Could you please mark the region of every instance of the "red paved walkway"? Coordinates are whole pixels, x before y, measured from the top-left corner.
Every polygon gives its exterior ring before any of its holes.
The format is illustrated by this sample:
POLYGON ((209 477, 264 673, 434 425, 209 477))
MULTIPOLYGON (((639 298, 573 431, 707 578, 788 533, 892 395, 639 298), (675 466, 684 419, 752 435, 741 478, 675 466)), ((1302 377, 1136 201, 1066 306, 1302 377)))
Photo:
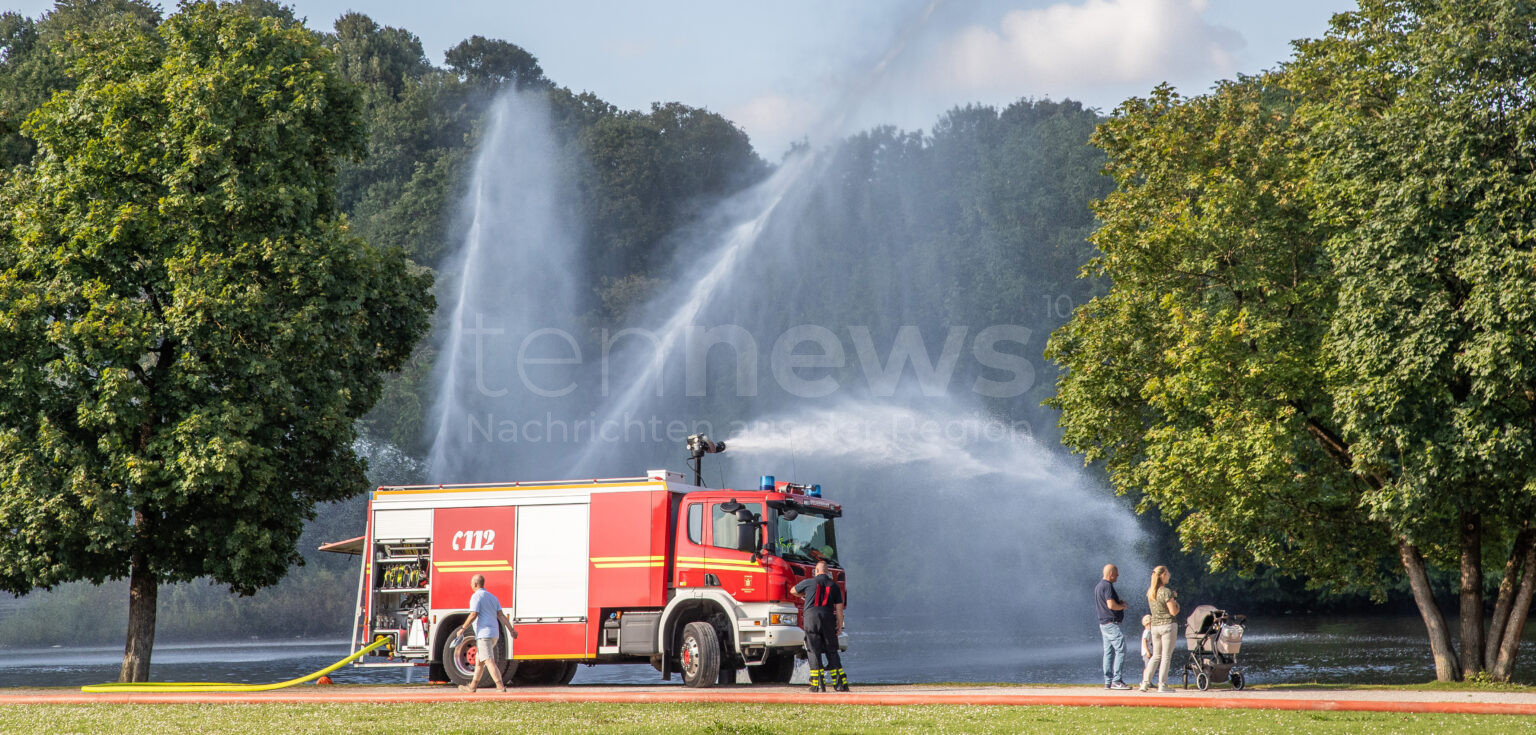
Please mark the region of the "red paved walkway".
POLYGON ((1110 692, 1084 687, 974 687, 862 686, 849 693, 815 694, 781 686, 740 686, 697 690, 674 686, 646 687, 591 686, 515 689, 503 695, 488 689, 471 695, 444 686, 411 686, 395 687, 307 685, 266 693, 169 693, 87 694, 74 690, 10 690, 0 694, 0 704, 169 703, 423 703, 497 700, 535 702, 712 702, 850 705, 1014 705, 1101 706, 1455 713, 1536 715, 1536 693, 1387 690, 1316 690, 1180 691, 1170 694, 1110 692))

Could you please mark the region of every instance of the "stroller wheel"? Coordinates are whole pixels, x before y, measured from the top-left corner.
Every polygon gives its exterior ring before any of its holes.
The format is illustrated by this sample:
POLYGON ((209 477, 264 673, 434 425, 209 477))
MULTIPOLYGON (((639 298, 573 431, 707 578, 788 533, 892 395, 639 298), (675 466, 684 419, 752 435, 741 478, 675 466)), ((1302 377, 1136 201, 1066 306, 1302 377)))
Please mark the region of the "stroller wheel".
POLYGON ((1231 675, 1231 680, 1234 690, 1241 691, 1245 685, 1245 680, 1242 674, 1235 673, 1231 675))
POLYGON ((1210 683, 1208 674, 1202 672, 1197 675, 1196 680, 1197 686, 1200 691, 1206 691, 1210 683))

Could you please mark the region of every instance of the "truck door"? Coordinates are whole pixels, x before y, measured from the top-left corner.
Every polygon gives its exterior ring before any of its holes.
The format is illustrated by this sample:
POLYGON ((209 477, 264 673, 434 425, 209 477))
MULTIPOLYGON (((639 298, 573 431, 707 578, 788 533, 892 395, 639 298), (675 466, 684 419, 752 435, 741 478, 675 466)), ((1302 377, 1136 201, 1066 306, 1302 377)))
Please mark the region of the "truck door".
MULTIPOLYGON (((763 566, 751 559, 753 553, 761 548, 762 531, 751 524, 742 524, 745 512, 729 512, 722 508, 723 501, 708 503, 709 540, 705 550, 705 571, 736 599, 743 601, 767 600, 767 574, 763 566)), ((759 502, 741 504, 746 513, 750 513, 754 522, 761 522, 764 516, 764 505, 759 502)))
POLYGON ((510 612, 520 634, 514 645, 514 657, 520 659, 552 659, 571 660, 587 658, 594 652, 587 651, 589 544, 591 534, 589 504, 519 505, 516 542, 515 607, 510 612))

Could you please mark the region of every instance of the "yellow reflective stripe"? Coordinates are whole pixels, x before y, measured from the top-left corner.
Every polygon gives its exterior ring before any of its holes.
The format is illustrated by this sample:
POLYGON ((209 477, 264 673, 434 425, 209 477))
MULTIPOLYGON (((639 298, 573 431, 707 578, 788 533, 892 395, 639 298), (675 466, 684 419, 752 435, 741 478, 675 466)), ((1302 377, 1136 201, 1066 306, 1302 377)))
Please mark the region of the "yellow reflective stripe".
POLYGON ((678 562, 688 562, 705 563, 719 565, 737 565, 756 569, 761 568, 760 563, 747 560, 738 560, 696 557, 678 557, 678 562))
POLYGON ((439 567, 468 566, 491 564, 511 564, 510 560, 489 559, 487 560, 449 561, 438 561, 432 562, 439 567))
POLYGON ((498 565, 496 566, 464 567, 458 567, 450 569, 438 569, 439 572, 447 573, 497 571, 512 571, 513 567, 509 565, 498 565))
POLYGON ((724 566, 711 564, 678 564, 678 569, 701 569, 713 571, 752 572, 758 572, 763 571, 761 567, 724 566))
POLYGON ((591 557, 589 560, 595 563, 610 562, 650 561, 664 561, 666 557, 659 555, 652 556, 627 556, 605 557, 591 557))
POLYGON ((595 658, 597 654, 587 653, 557 654, 546 654, 520 655, 514 653, 513 660, 560 659, 580 659, 595 658))
POLYGON ((595 568, 603 569, 616 568, 654 568, 664 566, 664 562, 631 562, 629 563, 616 563, 594 564, 595 568))

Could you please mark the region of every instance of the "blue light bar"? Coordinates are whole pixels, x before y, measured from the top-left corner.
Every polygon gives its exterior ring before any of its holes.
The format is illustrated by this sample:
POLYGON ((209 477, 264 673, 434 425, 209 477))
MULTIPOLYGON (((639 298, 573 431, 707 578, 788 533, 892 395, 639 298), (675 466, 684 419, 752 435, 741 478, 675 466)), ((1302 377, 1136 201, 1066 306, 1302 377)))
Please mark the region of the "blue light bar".
POLYGON ((775 488, 775 477, 771 475, 761 476, 760 487, 761 491, 773 491, 775 488))
POLYGON ((814 484, 809 487, 807 492, 807 496, 819 498, 822 497, 821 486, 818 484, 814 484))

